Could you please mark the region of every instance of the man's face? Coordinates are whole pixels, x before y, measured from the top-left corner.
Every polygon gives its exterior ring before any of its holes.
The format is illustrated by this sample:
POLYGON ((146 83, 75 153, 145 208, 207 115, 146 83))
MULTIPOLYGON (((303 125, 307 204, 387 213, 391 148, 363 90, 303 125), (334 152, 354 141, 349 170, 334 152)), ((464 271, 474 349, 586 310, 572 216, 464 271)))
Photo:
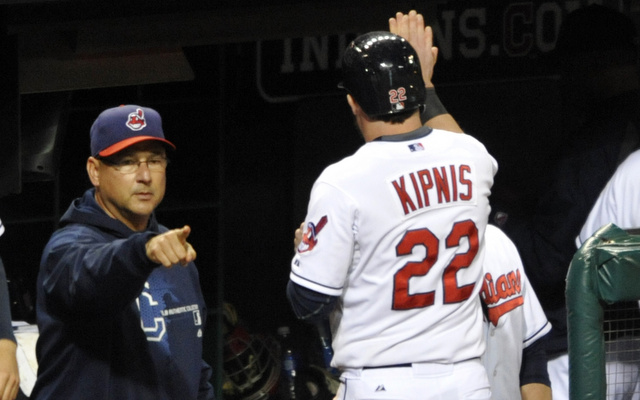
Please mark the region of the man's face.
POLYGON ((128 147, 105 160, 96 160, 95 165, 97 179, 91 178, 96 190, 96 199, 106 212, 111 216, 121 221, 134 230, 142 230, 146 228, 150 216, 163 199, 166 185, 166 170, 162 165, 166 155, 165 149, 162 144, 154 141, 145 141, 128 147), (133 171, 127 171, 127 165, 133 171))

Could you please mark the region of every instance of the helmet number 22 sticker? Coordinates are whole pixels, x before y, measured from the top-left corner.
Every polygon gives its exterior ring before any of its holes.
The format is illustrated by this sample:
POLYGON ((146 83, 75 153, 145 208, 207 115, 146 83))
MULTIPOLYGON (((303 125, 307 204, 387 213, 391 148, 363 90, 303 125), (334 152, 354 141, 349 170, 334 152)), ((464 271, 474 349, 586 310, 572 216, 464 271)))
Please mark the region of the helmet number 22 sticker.
POLYGON ((391 89, 389 92, 389 100, 391 104, 394 104, 403 102, 407 100, 406 93, 406 89, 403 87, 401 87, 397 89, 391 89))

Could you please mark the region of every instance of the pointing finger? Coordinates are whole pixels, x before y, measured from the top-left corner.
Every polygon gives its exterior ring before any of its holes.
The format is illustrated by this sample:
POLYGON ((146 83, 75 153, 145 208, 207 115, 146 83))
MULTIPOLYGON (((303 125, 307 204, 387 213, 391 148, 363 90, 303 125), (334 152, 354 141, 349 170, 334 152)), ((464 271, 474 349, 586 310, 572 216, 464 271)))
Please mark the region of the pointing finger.
POLYGON ((178 229, 175 230, 178 231, 178 232, 177 236, 181 243, 186 243, 186 241, 191 232, 191 230, 190 226, 186 225, 182 228, 178 229))

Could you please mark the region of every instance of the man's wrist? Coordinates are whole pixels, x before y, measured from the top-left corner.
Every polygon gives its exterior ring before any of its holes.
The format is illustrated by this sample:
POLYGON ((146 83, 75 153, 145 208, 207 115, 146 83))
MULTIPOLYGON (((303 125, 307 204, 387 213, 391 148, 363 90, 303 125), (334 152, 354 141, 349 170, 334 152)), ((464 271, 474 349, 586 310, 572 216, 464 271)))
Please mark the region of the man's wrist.
POLYGON ((441 102, 436 92, 435 87, 431 86, 426 88, 426 97, 425 102, 424 109, 421 114, 421 118, 422 124, 429 120, 439 115, 448 114, 448 112, 444 106, 441 102))

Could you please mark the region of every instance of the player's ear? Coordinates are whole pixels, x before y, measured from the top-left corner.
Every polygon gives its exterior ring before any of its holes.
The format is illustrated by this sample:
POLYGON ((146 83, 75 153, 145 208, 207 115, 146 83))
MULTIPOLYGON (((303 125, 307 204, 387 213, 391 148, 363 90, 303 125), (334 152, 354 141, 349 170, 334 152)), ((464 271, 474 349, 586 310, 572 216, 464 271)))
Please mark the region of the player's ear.
POLYGON ((352 111, 353 115, 357 115, 357 114, 359 107, 358 103, 355 100, 350 94, 347 94, 346 97, 347 97, 347 101, 352 111))
POLYGON ((351 109, 353 114, 358 121, 363 120, 368 121, 372 121, 372 120, 364 111, 357 101, 349 94, 347 96, 347 100, 351 109))
POLYGON ((87 160, 86 167, 89 178, 93 186, 99 186, 99 176, 100 174, 99 169, 99 165, 100 161, 93 157, 89 157, 87 160))

